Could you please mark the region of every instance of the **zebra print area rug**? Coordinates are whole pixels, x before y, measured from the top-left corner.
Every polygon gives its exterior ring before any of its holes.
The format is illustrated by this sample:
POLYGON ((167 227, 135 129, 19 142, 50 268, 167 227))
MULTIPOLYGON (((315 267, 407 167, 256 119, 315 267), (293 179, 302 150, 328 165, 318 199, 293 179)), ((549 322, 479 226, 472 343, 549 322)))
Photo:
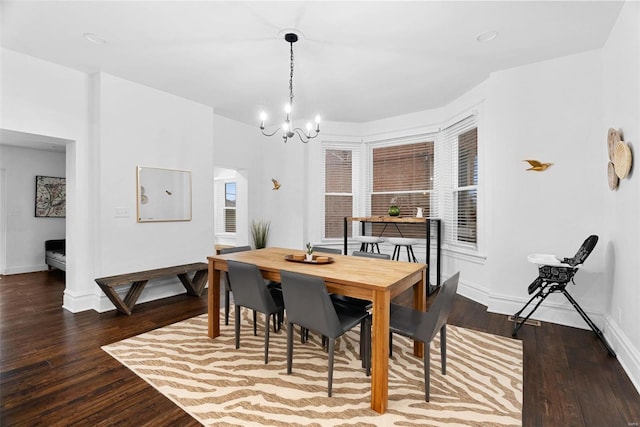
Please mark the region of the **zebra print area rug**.
POLYGON ((221 336, 212 341, 207 335, 207 316, 203 315, 102 347, 105 351, 131 370, 205 426, 292 426, 296 425, 313 426, 510 426, 521 425, 523 360, 521 341, 448 325, 447 374, 443 376, 440 371, 439 337, 431 345, 431 402, 424 402, 423 359, 412 356, 412 343, 402 337, 393 336, 393 358, 389 362, 389 403, 387 412, 381 415, 370 409, 370 382, 358 359, 358 327, 337 341, 334 371, 333 397, 327 397, 327 354, 322 350, 319 337, 312 335, 307 343, 301 345, 298 333, 294 342, 293 375, 286 375, 286 330, 270 334, 269 364, 264 364, 263 343, 264 317, 259 315, 258 336, 254 338, 250 311, 243 310, 240 350, 235 350, 232 313, 229 327, 221 323, 221 336))

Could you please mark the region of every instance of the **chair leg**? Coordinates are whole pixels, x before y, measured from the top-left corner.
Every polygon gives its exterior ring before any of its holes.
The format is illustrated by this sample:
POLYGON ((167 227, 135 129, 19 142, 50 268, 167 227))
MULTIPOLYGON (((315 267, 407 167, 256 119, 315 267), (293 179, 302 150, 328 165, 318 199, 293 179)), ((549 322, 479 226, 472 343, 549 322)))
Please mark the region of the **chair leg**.
POLYGON ((332 388, 333 372, 334 358, 334 354, 335 338, 328 338, 328 353, 329 351, 328 360, 328 397, 332 397, 332 388))
POLYGON ((530 298, 530 300, 523 306, 521 310, 514 314, 514 326, 512 332, 512 336, 516 337, 519 330, 522 326, 537 309, 546 298, 549 294, 547 291, 547 284, 545 283, 542 288, 540 288, 536 294, 530 298), (535 306, 529 313, 529 314, 520 321, 520 315, 529 305, 535 298, 540 298, 540 299, 535 306))
POLYGON ((440 342, 441 362, 441 371, 443 375, 446 375, 446 325, 447 324, 443 325, 440 331, 440 342))
POLYGON ((362 368, 365 368, 365 353, 364 355, 365 347, 366 343, 364 342, 365 338, 366 319, 363 319, 360 324, 360 330, 359 351, 359 357, 361 361, 361 364, 362 368))
POLYGON ((424 343, 424 372, 425 394, 425 401, 429 403, 430 395, 430 347, 429 343, 424 343))
POLYGON ((267 314, 265 314, 265 329, 264 356, 265 364, 268 364, 268 356, 269 344, 270 330, 269 319, 271 316, 267 314))
POLYGON ((292 363, 293 343, 293 332, 294 326, 291 322, 287 322, 287 374, 292 374, 292 363))
POLYGON ((391 359, 392 355, 392 351, 393 345, 392 341, 393 333, 391 332, 389 332, 389 356, 391 359))
POLYGON ((235 341, 236 349, 238 349, 240 344, 240 306, 236 304, 235 307, 235 341))
POLYGON ((416 257, 415 256, 412 246, 408 246, 408 250, 409 250, 411 254, 411 258, 414 263, 417 263, 418 261, 416 257))
POLYGON ((391 259, 394 260, 399 260, 399 246, 394 246, 393 254, 391 259))
POLYGON ((230 292, 228 288, 229 287, 225 285, 225 325, 229 324, 230 301, 230 292))
MULTIPOLYGON (((254 336, 257 336, 257 314, 255 310, 253 310, 253 326, 254 336)), ((268 325, 268 322, 267 323, 268 325)))
POLYGON ((573 297, 563 288, 561 291, 578 312, 592 330, 597 336, 603 344, 612 358, 617 356, 611 346, 609 345, 600 329, 596 326, 573 297))
MULTIPOLYGON (((378 243, 375 243, 375 247, 377 251, 378 254, 380 254, 380 251, 378 243)), ((372 251, 373 253, 373 250, 372 251)))
POLYGON ((366 363, 365 368, 366 366, 366 375, 369 376, 371 375, 371 354, 372 350, 371 335, 371 327, 372 319, 369 315, 366 320, 365 339, 366 343, 365 348, 365 354, 364 358, 366 363))

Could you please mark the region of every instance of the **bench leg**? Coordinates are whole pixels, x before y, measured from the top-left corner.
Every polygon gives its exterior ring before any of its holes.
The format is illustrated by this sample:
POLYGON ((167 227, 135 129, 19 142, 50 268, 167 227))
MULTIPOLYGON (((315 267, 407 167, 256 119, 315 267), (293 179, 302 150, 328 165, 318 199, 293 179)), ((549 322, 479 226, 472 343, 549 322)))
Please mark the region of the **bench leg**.
POLYGON ((198 270, 194 275, 193 280, 189 278, 187 273, 178 274, 178 277, 185 288, 188 295, 195 296, 201 296, 208 279, 208 270, 198 270))
POLYGON ((148 280, 133 282, 126 294, 124 301, 119 296, 114 287, 103 285, 99 285, 105 294, 114 305, 117 310, 127 315, 131 315, 132 310, 148 281, 148 280))
POLYGON ((133 283, 129 289, 126 295, 124 300, 124 304, 126 305, 129 310, 129 316, 132 310, 136 303, 144 288, 148 282, 148 280, 144 280, 142 281, 138 281, 133 283))

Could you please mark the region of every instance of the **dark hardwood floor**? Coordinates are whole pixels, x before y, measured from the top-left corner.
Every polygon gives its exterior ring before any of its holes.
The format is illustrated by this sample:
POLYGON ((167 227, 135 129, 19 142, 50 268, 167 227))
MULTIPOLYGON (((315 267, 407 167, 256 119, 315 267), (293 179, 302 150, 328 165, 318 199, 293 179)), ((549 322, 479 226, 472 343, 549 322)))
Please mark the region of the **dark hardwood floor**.
MULTIPOLYGON (((163 426, 198 426, 197 422, 126 368, 101 350, 100 346, 111 343, 206 312, 206 297, 196 298, 184 295, 138 305, 131 317, 113 311, 101 314, 91 311, 73 314, 61 309, 64 286, 64 273, 57 271, 0 277, 0 425, 5 426, 98 426, 102 425, 163 426)), ((640 397, 616 359, 610 357, 593 332, 544 323, 541 327, 524 326, 518 336, 524 341, 524 389, 523 426, 637 426, 640 422, 640 397)), ((509 337, 512 327, 505 316, 487 313, 484 306, 458 296, 450 320, 452 324, 509 337)))

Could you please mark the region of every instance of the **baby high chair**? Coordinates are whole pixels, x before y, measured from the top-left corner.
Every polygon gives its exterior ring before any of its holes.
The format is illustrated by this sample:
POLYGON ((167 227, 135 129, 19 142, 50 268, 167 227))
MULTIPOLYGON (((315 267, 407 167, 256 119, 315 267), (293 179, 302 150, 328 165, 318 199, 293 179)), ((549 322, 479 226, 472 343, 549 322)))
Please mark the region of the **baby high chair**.
POLYGON ((511 335, 515 337, 522 326, 550 294, 560 292, 565 296, 602 342, 612 357, 616 354, 606 341, 602 333, 571 295, 567 292, 566 287, 569 282, 575 284, 573 277, 593 250, 598 240, 598 235, 591 235, 586 239, 573 258, 559 258, 554 255, 542 254, 533 254, 528 256, 527 261, 538 264, 539 275, 528 287, 528 294, 534 294, 528 302, 514 316, 514 327, 511 335), (520 317, 521 313, 525 310, 534 299, 539 299, 535 306, 525 318, 520 317))

